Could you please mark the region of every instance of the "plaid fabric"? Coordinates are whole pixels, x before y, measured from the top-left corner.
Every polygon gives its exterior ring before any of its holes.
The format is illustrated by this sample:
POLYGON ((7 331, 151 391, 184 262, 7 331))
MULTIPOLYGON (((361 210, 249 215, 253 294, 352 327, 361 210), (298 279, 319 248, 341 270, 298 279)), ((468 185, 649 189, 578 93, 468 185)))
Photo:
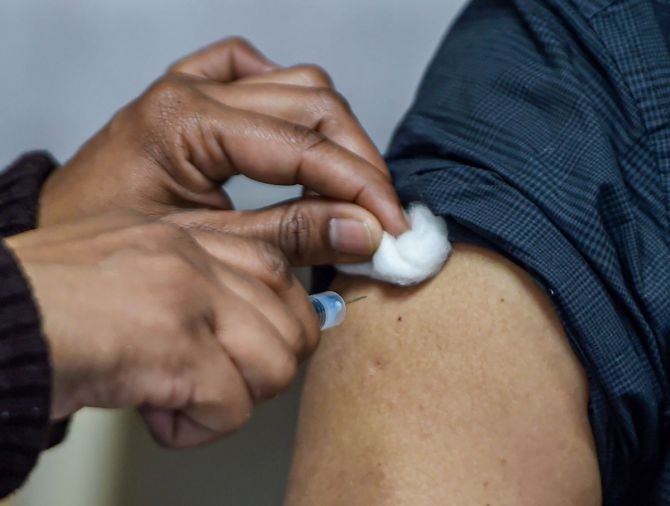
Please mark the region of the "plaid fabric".
POLYGON ((587 370, 590 388, 589 413, 599 456, 605 505, 670 505, 668 344, 670 340, 670 54, 664 34, 670 33, 670 2, 585 0, 474 0, 451 30, 427 71, 415 102, 397 131, 388 156, 399 194, 404 201, 422 200, 448 219, 452 239, 486 245, 509 257, 529 272, 551 297, 575 352, 587 370))

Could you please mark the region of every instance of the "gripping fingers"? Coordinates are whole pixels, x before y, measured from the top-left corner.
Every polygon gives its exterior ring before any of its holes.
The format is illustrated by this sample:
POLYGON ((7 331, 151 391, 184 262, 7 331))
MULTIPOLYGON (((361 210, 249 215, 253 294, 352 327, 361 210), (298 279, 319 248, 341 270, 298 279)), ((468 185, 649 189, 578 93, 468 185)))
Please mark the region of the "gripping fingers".
POLYGON ((260 319, 260 325, 264 326, 268 324, 274 328, 276 336, 283 342, 285 347, 296 355, 302 352, 306 343, 306 333, 302 323, 293 309, 289 307, 286 300, 282 300, 279 295, 259 280, 236 270, 222 267, 218 271, 219 278, 223 284, 252 309, 256 319, 260 319))
MULTIPOLYGON (((189 79, 173 74, 155 83, 146 93, 146 98, 133 110, 134 120, 158 131, 149 141, 150 146, 144 149, 157 150, 156 161, 169 167, 189 191, 211 189, 212 183, 225 181, 234 174, 241 174, 261 182, 284 185, 300 184, 326 197, 357 204, 371 212, 389 232, 398 235, 407 229, 406 217, 386 171, 329 138, 318 130, 279 117, 227 105, 202 92, 189 79)), ((221 207, 223 203, 219 195, 214 195, 214 207, 221 207)))
POLYGON ((352 112, 346 100, 331 87, 308 87, 292 85, 269 83, 238 84, 225 86, 209 81, 200 83, 198 87, 205 94, 229 106, 280 118, 320 132, 333 141, 371 163, 390 179, 387 167, 379 152, 352 112))
POLYGON ((392 184, 374 165, 332 141, 319 132, 281 119, 229 107, 221 107, 220 116, 211 115, 199 121, 199 129, 208 131, 214 129, 225 153, 237 171, 253 179, 267 183, 284 185, 301 184, 327 197, 355 203, 373 213, 389 232, 399 234, 406 230, 407 222, 392 184))
POLYGON ((219 310, 221 320, 217 324, 217 337, 241 373, 255 401, 261 401, 272 397, 289 386, 295 375, 297 368, 297 359, 295 354, 287 345, 277 329, 270 321, 273 313, 266 311, 261 302, 258 309, 236 297, 229 297, 227 303, 223 302, 219 310), (235 301, 234 311, 229 306, 230 301, 235 301))
POLYGON ((155 439, 163 446, 175 448, 189 448, 211 442, 225 435, 240 429, 250 417, 253 407, 253 401, 244 378, 234 362, 222 347, 210 337, 208 341, 213 345, 201 348, 199 355, 191 368, 181 373, 185 376, 177 383, 192 384, 187 404, 178 409, 150 406, 144 407, 140 411, 155 439))
MULTIPOLYGON (((264 314, 272 316, 271 320, 278 328, 289 348, 301 358, 312 352, 316 347, 320 335, 318 322, 305 290, 293 273, 289 261, 279 248, 267 241, 253 238, 192 229, 191 234, 198 243, 212 255, 232 269, 247 274, 247 279, 236 276, 235 285, 237 293, 247 301, 259 303, 259 289, 265 305, 263 309, 264 314), (266 285, 271 291, 266 290, 262 285, 266 285)), ((229 284, 228 278, 232 274, 227 270, 220 275, 229 284)))

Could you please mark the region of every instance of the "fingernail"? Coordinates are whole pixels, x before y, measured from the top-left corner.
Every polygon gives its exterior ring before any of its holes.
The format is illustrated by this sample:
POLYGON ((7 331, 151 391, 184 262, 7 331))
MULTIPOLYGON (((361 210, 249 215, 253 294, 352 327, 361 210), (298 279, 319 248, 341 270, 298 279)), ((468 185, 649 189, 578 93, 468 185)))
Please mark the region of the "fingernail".
POLYGON ((409 216, 407 212, 402 206, 398 206, 402 219, 398 220, 399 226, 402 230, 404 232, 410 229, 410 221, 409 216))
POLYGON ((331 246, 337 251, 348 254, 366 255, 370 255, 373 250, 372 238, 368 226, 363 222, 352 219, 339 219, 335 218, 330 220, 329 225, 329 238, 331 246))

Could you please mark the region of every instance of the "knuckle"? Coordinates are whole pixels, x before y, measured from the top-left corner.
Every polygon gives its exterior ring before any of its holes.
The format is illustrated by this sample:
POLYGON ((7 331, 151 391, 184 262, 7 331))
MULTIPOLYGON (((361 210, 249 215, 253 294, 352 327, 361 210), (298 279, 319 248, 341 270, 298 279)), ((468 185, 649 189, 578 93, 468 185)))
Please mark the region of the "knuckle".
POLYGON ((312 216, 298 205, 290 205, 285 212, 280 225, 278 243, 282 251, 289 256, 295 259, 299 263, 303 262, 311 255, 314 245, 313 243, 316 237, 316 228, 312 216))
POLYGON ((301 353, 305 347, 306 343, 306 336, 305 331, 301 323, 297 319, 292 319, 285 330, 285 337, 292 351, 297 354, 301 353))
POLYGON ((320 66, 313 64, 305 64, 297 67, 296 68, 300 77, 307 85, 321 87, 333 87, 333 82, 329 74, 320 66))
POLYGON ((150 86, 142 100, 143 110, 149 113, 154 114, 158 113, 162 115, 171 115, 177 112, 184 99, 184 87, 178 77, 172 74, 167 74, 155 82, 150 86))
POLYGON ((189 121, 193 111, 189 106, 190 101, 189 88, 186 84, 183 77, 175 73, 169 73, 153 83, 137 103, 137 116, 136 120, 139 124, 142 132, 147 132, 148 141, 164 141, 172 135, 179 133, 184 125, 189 121))
POLYGON ((182 375, 170 377, 166 383, 164 398, 160 404, 167 407, 174 407, 174 408, 185 405, 188 401, 192 394, 192 384, 182 375))
POLYGON ((224 39, 223 44, 227 45, 231 47, 236 50, 241 50, 252 49, 253 46, 251 44, 247 39, 243 37, 238 35, 234 35, 224 39))
POLYGON ((275 362, 271 377, 269 379, 269 388, 273 394, 284 390, 290 386, 297 371, 297 360, 294 355, 287 353, 278 356, 275 362))
POLYGON ((349 103, 342 94, 332 88, 318 88, 315 92, 317 96, 317 101, 321 110, 334 116, 344 114, 350 115, 352 111, 349 103))
POLYGON ((252 402, 246 397, 239 401, 231 410, 228 418, 227 425, 224 429, 226 431, 237 431, 243 428, 248 422, 251 416, 252 410, 252 402))
POLYGON ((289 127, 288 134, 289 142, 295 146, 299 151, 306 152, 312 150, 321 144, 327 141, 326 136, 317 130, 298 124, 293 124, 289 127))
POLYGON ((291 267, 286 257, 279 248, 268 242, 262 242, 259 253, 262 264, 264 268, 269 274, 274 286, 280 289, 285 289, 292 285, 293 279, 293 275, 291 271, 291 267))

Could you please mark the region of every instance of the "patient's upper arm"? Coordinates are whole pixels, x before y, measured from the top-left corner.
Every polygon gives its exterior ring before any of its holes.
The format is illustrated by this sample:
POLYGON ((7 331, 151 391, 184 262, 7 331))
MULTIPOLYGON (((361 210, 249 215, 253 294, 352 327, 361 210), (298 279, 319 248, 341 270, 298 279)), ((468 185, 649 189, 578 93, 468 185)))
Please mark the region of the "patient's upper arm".
POLYGON ((304 390, 296 450, 287 498, 288 505, 459 505, 498 505, 535 506, 600 504, 600 484, 594 446, 587 416, 587 386, 584 373, 569 347, 558 320, 545 295, 522 270, 496 254, 473 246, 457 245, 454 253, 439 277, 417 288, 396 288, 357 278, 340 278, 333 287, 347 296, 367 295, 367 299, 350 306, 346 324, 325 334, 309 369, 304 390))

